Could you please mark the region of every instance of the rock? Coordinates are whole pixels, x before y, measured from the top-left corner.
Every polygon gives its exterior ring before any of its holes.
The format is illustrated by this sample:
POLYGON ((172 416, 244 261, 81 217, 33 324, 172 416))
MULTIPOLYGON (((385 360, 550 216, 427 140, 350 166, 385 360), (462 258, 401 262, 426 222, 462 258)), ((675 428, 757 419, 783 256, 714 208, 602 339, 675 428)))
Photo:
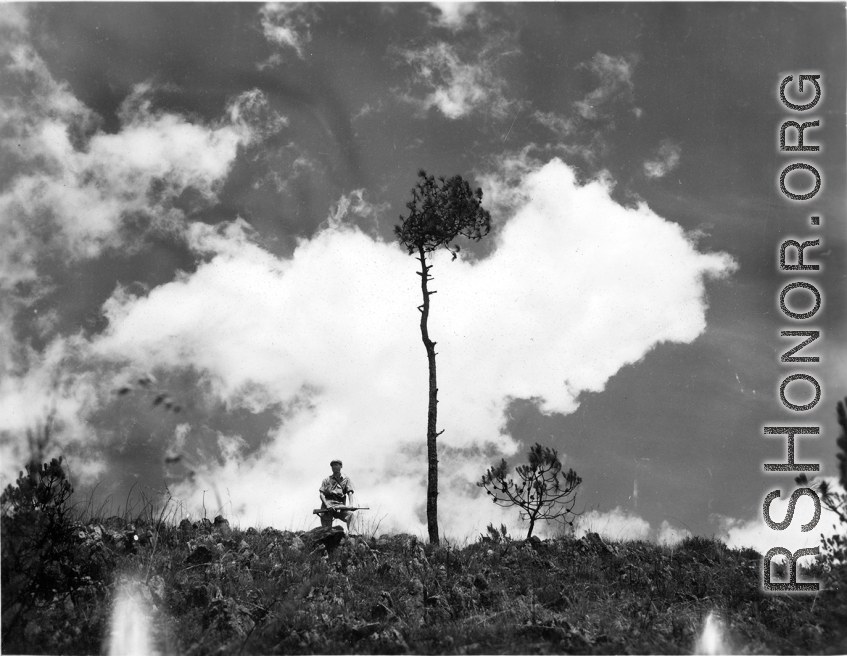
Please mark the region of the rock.
POLYGON ((105 531, 101 525, 89 525, 88 530, 91 538, 97 541, 102 541, 105 537, 105 531))
POLYGON ((186 563, 193 565, 207 564, 212 562, 213 558, 212 551, 207 547, 201 545, 195 548, 186 559, 186 563))
POLYGON ((477 575, 473 580, 473 584, 477 589, 481 590, 485 590, 489 588, 489 583, 485 577, 481 575, 477 575))
POLYGON ((541 539, 537 536, 533 535, 528 538, 525 542, 537 551, 541 548, 543 544, 541 539))
POLYGON ((302 552, 305 548, 305 543, 299 537, 295 536, 292 540, 290 545, 288 547, 289 551, 297 553, 302 552))
POLYGON ((106 543, 109 543, 114 549, 120 553, 133 553, 138 543, 139 538, 135 531, 133 526, 129 525, 125 529, 119 530, 108 530, 103 533, 103 537, 106 543))
POLYGON ((614 555, 615 551, 606 543, 598 533, 594 532, 589 532, 580 540, 583 544, 602 554, 614 555))
POLYGON ((194 524, 194 528, 200 530, 207 532, 211 532, 212 528, 212 522, 207 518, 203 518, 194 524))
POLYGON ((189 590, 186 594, 186 597, 190 604, 199 607, 205 607, 210 603, 211 597, 209 590, 205 585, 196 585, 189 590))
POLYGON ((231 528, 228 520, 221 515, 215 517, 213 525, 213 530, 223 536, 228 537, 231 533, 231 528))
POLYGON ((359 625, 351 628, 351 632, 355 639, 360 639, 366 637, 378 631, 382 625, 378 622, 372 622, 359 625))
POLYGON ((312 552, 321 544, 329 553, 340 545, 345 533, 343 527, 337 526, 335 527, 319 527, 303 534, 301 540, 312 552))
POLYGON ((104 521, 103 524, 106 528, 115 531, 123 529, 127 525, 127 521, 121 517, 115 516, 111 516, 104 521))

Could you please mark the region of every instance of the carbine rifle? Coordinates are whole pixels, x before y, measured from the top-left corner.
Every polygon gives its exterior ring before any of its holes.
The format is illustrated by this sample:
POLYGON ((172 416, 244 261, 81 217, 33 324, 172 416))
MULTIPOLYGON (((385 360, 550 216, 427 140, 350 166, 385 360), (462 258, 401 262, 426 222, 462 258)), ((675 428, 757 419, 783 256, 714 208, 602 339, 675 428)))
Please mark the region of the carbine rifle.
POLYGON ((366 510, 370 508, 367 507, 341 506, 335 506, 331 507, 323 508, 313 510, 313 514, 319 515, 323 513, 334 511, 349 511, 366 510))

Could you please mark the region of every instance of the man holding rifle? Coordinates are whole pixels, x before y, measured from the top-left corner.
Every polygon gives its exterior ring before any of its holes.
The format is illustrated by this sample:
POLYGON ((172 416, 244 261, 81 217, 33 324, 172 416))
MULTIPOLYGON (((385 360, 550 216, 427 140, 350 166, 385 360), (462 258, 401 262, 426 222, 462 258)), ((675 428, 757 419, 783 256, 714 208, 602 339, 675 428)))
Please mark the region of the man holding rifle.
POLYGON ((340 519, 345 522, 349 533, 354 511, 347 509, 348 506, 355 507, 355 494, 353 485, 349 478, 341 474, 342 462, 338 460, 331 460, 332 475, 323 480, 319 492, 322 504, 321 509, 331 509, 339 506, 339 510, 328 510, 324 512, 319 512, 322 527, 331 527, 334 519, 340 519), (347 499, 349 494, 349 504, 347 499))

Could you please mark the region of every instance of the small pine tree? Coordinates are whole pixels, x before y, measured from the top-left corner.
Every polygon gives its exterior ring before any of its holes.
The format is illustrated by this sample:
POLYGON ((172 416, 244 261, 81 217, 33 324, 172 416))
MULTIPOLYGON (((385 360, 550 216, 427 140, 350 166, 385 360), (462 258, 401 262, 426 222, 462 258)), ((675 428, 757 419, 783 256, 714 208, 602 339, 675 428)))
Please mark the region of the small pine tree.
POLYGON ((484 488, 495 504, 505 507, 517 506, 521 509, 520 518, 529 521, 527 540, 531 537, 537 520, 561 520, 571 525, 578 514, 573 512, 576 499, 576 490, 583 480, 571 469, 562 474, 563 466, 555 450, 537 443, 530 450, 528 456, 528 464, 516 467, 516 473, 521 481, 517 482, 508 476, 508 466, 504 458, 499 465, 489 468, 476 485, 484 488))

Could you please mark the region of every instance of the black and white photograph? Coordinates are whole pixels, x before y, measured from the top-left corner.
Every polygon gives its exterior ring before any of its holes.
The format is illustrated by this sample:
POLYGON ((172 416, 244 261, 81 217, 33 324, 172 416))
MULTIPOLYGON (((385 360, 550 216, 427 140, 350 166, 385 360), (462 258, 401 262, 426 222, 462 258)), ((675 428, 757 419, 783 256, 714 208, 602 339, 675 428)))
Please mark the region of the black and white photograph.
POLYGON ((0 5, 0 580, 3 654, 212 655, 299 654, 844 654, 847 648, 847 10, 845 2, 489 2, 184 2, 5 2, 0 5))

